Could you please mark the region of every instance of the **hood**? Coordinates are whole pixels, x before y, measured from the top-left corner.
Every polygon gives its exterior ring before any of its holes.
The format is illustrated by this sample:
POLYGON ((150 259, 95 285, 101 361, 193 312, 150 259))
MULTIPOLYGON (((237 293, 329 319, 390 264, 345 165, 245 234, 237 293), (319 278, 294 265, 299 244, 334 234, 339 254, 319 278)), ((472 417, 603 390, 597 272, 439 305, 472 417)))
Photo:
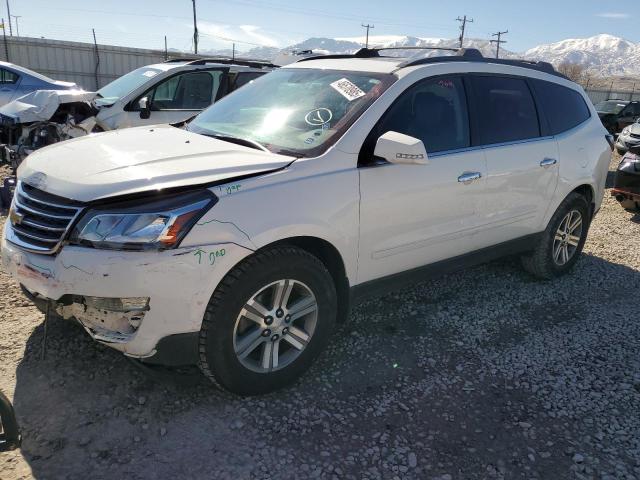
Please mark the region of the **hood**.
POLYGON ((49 120, 57 110, 60 104, 76 102, 89 102, 95 97, 95 93, 81 90, 38 90, 22 96, 17 99, 10 102, 0 108, 0 115, 12 118, 15 123, 26 123, 49 120))
POLYGON ((18 178, 35 187, 59 196, 85 202, 114 196, 167 188, 214 183, 237 177, 269 172, 287 166, 295 158, 262 151, 211 138, 167 125, 158 125, 118 130, 65 141, 33 152, 19 167, 18 178))

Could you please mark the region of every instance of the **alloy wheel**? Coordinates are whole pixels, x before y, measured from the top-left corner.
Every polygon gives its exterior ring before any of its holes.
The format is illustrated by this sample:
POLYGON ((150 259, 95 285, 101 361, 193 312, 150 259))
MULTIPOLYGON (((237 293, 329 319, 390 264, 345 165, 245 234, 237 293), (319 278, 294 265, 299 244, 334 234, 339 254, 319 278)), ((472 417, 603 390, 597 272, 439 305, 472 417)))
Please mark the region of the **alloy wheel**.
POLYGON ((233 334, 234 350, 238 359, 246 368, 259 373, 267 373, 282 369, 297 359, 307 347, 316 328, 318 313, 318 305, 315 296, 309 287, 300 281, 289 279, 284 279, 272 283, 259 290, 246 302, 236 320, 233 334))

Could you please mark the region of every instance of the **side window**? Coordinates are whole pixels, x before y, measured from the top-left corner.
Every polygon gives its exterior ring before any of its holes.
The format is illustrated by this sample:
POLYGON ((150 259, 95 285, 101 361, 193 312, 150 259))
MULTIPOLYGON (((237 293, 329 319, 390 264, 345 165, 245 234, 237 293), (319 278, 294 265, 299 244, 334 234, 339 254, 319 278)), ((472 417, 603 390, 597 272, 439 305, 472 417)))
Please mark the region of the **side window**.
POLYGON ((632 115, 635 116, 640 116, 640 103, 636 103, 638 102, 632 104, 632 115))
POLYGON ((250 82, 263 75, 265 73, 259 72, 241 72, 236 75, 232 90, 235 90, 250 82))
POLYGON ((590 118, 590 111, 582 96, 576 91, 566 87, 550 82, 539 80, 533 80, 536 96, 541 105, 550 126, 550 134, 555 135, 567 131, 579 125, 590 118))
POLYGON ((15 84, 17 81, 19 77, 18 75, 12 72, 5 69, 0 69, 0 83, 3 84, 15 84))
POLYGON ((427 152, 432 153, 463 148, 470 146, 469 125, 464 85, 459 77, 441 77, 421 81, 410 87, 401 95, 384 115, 371 136, 374 147, 379 136, 389 131, 394 131, 417 138, 423 141, 427 152))
POLYGON ((530 139, 540 136, 540 130, 538 117, 534 101, 526 81, 519 78, 491 76, 475 76, 471 79, 475 108, 475 116, 474 121, 477 138, 474 138, 474 145, 488 145, 530 139))
POLYGON ((217 91, 220 85, 221 71, 201 71, 199 72, 190 72, 174 76, 162 82, 156 86, 152 94, 152 110, 201 110, 206 108, 212 104, 216 97, 217 91))

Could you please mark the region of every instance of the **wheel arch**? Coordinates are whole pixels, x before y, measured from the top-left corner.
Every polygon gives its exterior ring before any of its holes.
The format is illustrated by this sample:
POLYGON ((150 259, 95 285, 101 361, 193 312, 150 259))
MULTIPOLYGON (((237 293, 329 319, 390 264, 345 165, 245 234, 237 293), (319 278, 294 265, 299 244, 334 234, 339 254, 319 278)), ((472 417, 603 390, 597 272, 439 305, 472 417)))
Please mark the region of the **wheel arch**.
POLYGON ((585 197, 591 209, 591 215, 593 216, 595 213, 595 190, 592 185, 584 183, 573 189, 571 193, 577 193, 585 197))
POLYGON ((296 236, 278 240, 261 247, 258 251, 268 248, 276 246, 288 245, 300 248, 317 257, 325 266, 330 273, 334 281, 338 298, 338 323, 344 323, 348 319, 350 311, 350 283, 347 275, 344 261, 338 249, 328 241, 315 236, 296 236))

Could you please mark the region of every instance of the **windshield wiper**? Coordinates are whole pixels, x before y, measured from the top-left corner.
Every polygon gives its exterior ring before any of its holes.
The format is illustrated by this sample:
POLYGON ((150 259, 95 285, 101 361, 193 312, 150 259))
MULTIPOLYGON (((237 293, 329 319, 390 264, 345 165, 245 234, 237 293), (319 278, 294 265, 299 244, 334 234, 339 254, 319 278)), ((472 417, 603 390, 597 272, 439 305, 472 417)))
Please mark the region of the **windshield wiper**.
POLYGON ((246 139, 232 136, 220 134, 209 134, 203 133, 203 135, 218 139, 220 140, 245 146, 266 152, 271 152, 265 146, 255 141, 250 139, 246 139))

